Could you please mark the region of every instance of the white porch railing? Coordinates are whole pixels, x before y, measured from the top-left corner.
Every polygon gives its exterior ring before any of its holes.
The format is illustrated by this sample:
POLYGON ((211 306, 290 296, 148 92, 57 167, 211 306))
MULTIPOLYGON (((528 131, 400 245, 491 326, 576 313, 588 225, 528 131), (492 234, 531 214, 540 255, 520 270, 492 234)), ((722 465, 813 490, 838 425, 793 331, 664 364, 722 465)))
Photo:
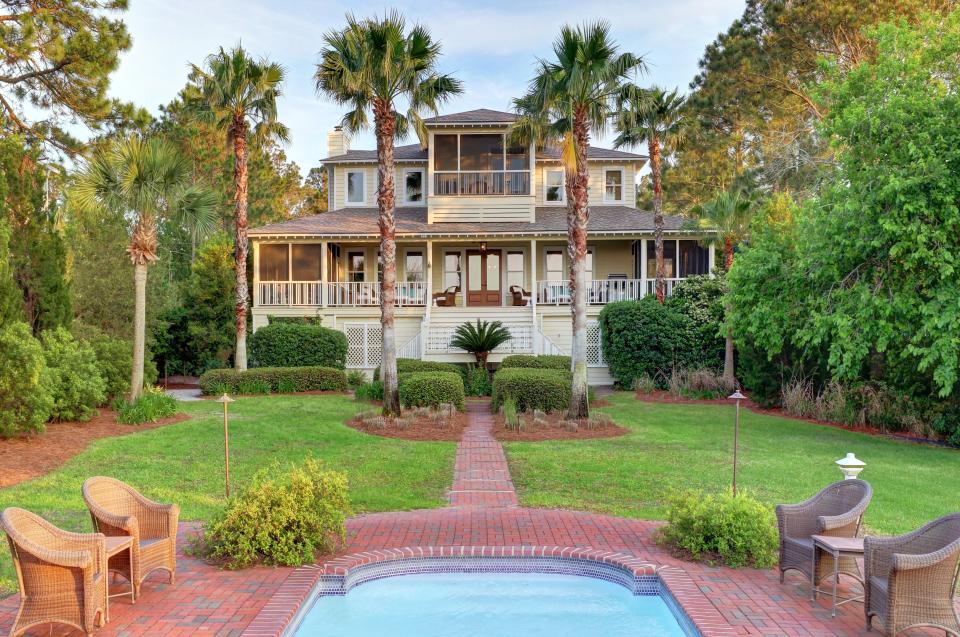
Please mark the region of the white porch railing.
POLYGON ((396 290, 396 302, 397 306, 422 306, 426 305, 426 281, 413 281, 411 282, 398 282, 396 290))
POLYGON ((434 171, 434 195, 440 196, 475 195, 530 195, 530 174, 528 170, 505 171, 434 171))
MULTIPOLYGON (((598 305, 627 300, 638 300, 644 296, 644 290, 643 281, 638 279, 604 279, 587 281, 587 304, 598 304, 598 305)), ((539 281, 537 285, 539 304, 544 305, 568 305, 572 300, 568 281, 539 281)))
MULTIPOLYGON (((425 349, 427 353, 461 353, 465 350, 454 347, 451 343, 456 330, 456 325, 429 325, 425 341, 425 349)), ((533 325, 505 325, 511 334, 511 339, 495 349, 493 353, 502 354, 533 353, 533 325)))
MULTIPOLYGON (((665 296, 672 296, 675 286, 685 279, 680 278, 665 278, 666 289, 665 296)), ((647 288, 646 293, 652 295, 656 294, 656 283, 655 279, 647 279, 647 288)))
POLYGON ((398 358, 414 359, 419 360, 422 358, 423 349, 422 344, 422 331, 418 331, 416 335, 410 339, 398 350, 397 355, 398 358))
POLYGON ((379 304, 379 283, 357 282, 333 282, 327 284, 327 294, 326 303, 330 306, 374 306, 379 304))
POLYGON ((260 282, 257 297, 257 304, 261 306, 321 306, 321 295, 322 283, 318 282, 260 282))

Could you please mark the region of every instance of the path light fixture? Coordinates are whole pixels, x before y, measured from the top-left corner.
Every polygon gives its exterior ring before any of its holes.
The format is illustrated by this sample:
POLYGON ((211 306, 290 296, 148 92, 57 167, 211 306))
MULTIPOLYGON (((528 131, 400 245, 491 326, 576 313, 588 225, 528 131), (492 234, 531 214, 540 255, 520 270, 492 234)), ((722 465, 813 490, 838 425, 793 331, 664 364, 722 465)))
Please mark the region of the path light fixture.
POLYGON ((225 491, 228 498, 230 497, 230 479, 229 456, 229 441, 228 418, 228 404, 236 401, 225 393, 216 401, 223 404, 223 420, 224 442, 225 464, 225 491))
POLYGON ((738 454, 740 419, 740 405, 742 400, 746 398, 738 389, 732 394, 728 398, 736 401, 735 423, 734 432, 733 455, 732 490, 734 496, 737 496, 737 476, 738 454))
POLYGON ((856 479, 865 466, 864 462, 857 458, 853 452, 848 452, 845 457, 835 461, 845 479, 856 479))

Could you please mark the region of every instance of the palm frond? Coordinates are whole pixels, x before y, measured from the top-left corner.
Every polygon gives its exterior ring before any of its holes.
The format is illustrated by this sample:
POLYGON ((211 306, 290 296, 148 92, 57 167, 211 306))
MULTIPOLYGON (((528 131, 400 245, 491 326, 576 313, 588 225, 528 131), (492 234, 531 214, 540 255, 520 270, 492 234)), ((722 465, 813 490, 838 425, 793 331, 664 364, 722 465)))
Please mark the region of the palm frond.
POLYGON ((478 318, 475 323, 466 322, 457 327, 451 341, 453 346, 475 354, 489 353, 504 343, 510 340, 511 335, 508 329, 499 321, 482 321, 478 318))

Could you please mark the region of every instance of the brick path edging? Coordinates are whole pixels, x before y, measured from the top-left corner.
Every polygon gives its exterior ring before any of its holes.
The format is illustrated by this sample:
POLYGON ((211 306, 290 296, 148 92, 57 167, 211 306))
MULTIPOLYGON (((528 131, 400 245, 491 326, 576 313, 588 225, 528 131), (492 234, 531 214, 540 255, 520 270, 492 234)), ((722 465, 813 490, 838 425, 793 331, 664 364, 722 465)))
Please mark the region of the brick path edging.
POLYGON ((545 558, 577 560, 594 562, 614 567, 636 577, 656 575, 703 637, 729 637, 738 634, 684 570, 669 566, 660 566, 624 553, 585 548, 549 546, 440 546, 374 550, 340 557, 321 564, 302 567, 295 570, 279 588, 243 633, 243 637, 280 637, 306 607, 324 576, 348 576, 353 569, 379 563, 427 558, 489 557, 538 559, 545 558))

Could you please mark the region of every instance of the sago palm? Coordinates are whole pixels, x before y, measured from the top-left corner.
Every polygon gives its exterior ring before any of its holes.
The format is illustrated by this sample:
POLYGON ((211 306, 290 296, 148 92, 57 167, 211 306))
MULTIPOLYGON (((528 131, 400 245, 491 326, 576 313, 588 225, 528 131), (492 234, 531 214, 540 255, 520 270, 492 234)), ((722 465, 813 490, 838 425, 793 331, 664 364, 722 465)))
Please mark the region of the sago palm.
POLYGON ((132 226, 127 251, 134 266, 135 296, 134 327, 134 345, 130 392, 131 400, 135 400, 142 393, 144 373, 146 294, 147 270, 158 258, 157 222, 160 217, 170 218, 200 235, 214 229, 217 221, 216 200, 212 193, 193 186, 189 164, 172 144, 157 138, 144 139, 138 135, 119 139, 100 149, 83 165, 69 194, 74 204, 81 209, 104 208, 131 220, 132 226))
POLYGON ((228 51, 221 49, 206 59, 205 67, 192 66, 191 78, 192 84, 186 95, 198 108, 197 115, 224 131, 228 147, 232 148, 234 156, 233 178, 234 184, 235 268, 236 272, 235 303, 236 341, 235 366, 239 371, 247 368, 246 333, 249 294, 247 280, 248 226, 248 144, 253 138, 258 144, 270 139, 285 142, 288 138, 288 128, 278 121, 277 102, 285 78, 282 66, 264 59, 255 60, 240 46, 228 51))
POLYGON ((487 361, 490 353, 498 347, 511 339, 511 334, 508 329, 504 327, 500 321, 487 322, 477 319, 475 323, 466 322, 457 327, 450 345, 474 354, 478 365, 488 372, 487 361))
POLYGON ((394 141, 404 137, 411 128, 425 141, 426 137, 421 115, 425 111, 436 113, 439 105, 463 90, 459 80, 436 71, 441 48, 425 27, 415 24, 408 30, 404 19, 398 12, 389 12, 384 17, 359 20, 348 14, 345 28, 325 34, 321 58, 314 76, 318 93, 350 108, 343 118, 344 129, 349 134, 368 128, 371 112, 377 141, 379 230, 382 265, 380 304, 382 329, 382 372, 384 387, 383 411, 388 415, 397 415, 400 409, 397 385, 394 315, 396 288, 396 272, 394 168, 394 141), (407 106, 405 113, 399 112, 399 101, 407 106))
MULTIPOLYGON (((697 217, 696 226, 712 231, 706 242, 721 244, 723 251, 725 269, 728 273, 734 262, 734 252, 736 245, 748 238, 750 225, 758 206, 759 192, 736 184, 729 189, 720 192, 711 200, 694 208, 693 213, 697 217)), ((726 338, 723 378, 731 383, 735 380, 734 363, 734 347, 732 331, 727 330, 726 338)))
POLYGON ((519 117, 513 128, 513 135, 521 140, 534 141, 538 144, 560 143, 566 174, 568 246, 571 292, 573 383, 568 418, 581 419, 588 417, 586 350, 586 290, 585 269, 588 216, 588 173, 587 154, 591 132, 603 133, 609 123, 615 102, 629 78, 644 67, 643 59, 630 53, 621 53, 609 35, 610 27, 605 21, 576 27, 564 26, 553 46, 555 60, 540 60, 527 94, 514 102, 519 117))
POLYGON ((683 108, 686 100, 675 90, 669 93, 656 86, 646 89, 630 85, 620 96, 614 121, 614 127, 618 135, 614 142, 614 147, 633 146, 646 142, 650 162, 654 212, 655 274, 655 293, 659 302, 664 304, 666 293, 666 276, 663 249, 663 233, 664 227, 662 197, 662 152, 678 143, 683 136, 683 108))

